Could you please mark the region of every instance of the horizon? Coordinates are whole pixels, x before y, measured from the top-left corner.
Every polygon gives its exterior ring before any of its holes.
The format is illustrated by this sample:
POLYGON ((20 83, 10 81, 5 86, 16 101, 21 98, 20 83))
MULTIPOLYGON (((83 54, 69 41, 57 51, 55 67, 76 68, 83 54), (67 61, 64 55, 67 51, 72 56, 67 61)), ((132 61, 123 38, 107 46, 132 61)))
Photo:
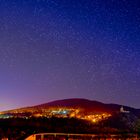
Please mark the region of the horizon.
POLYGON ((30 107, 34 107, 40 105, 46 104, 59 101, 73 100, 78 100, 76 99, 80 100, 84 100, 91 101, 95 102, 93 101, 105 104, 115 105, 119 105, 125 107, 129 107, 135 109, 140 109, 140 108, 134 108, 136 107, 126 105, 114 103, 106 103, 101 101, 93 100, 85 98, 67 98, 65 99, 59 99, 50 101, 37 104, 31 105, 27 105, 15 108, 13 108, 5 110, 0 110, 0 112, 3 112, 12 110, 26 108, 30 107))
POLYGON ((140 85, 139 87, 140 79, 140 14, 139 10, 140 4, 138 0, 129 1, 117 0, 118 1, 110 0, 105 1, 99 0, 60 0, 19 0, 0 0, 0 69, 0 110, 21 107, 25 105, 33 105, 66 98, 85 98, 99 101, 107 103, 115 103, 140 108, 140 85))

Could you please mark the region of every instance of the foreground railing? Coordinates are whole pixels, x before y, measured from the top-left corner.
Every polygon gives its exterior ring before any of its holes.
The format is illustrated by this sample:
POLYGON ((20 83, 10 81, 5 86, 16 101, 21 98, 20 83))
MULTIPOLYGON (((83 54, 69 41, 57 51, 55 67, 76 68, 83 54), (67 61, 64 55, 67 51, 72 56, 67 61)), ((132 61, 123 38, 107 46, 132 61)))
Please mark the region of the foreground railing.
POLYGON ((25 140, 123 140, 121 139, 126 140, 139 140, 138 136, 135 134, 113 134, 115 135, 111 134, 74 134, 58 133, 40 133, 38 134, 33 134, 26 138, 25 140))

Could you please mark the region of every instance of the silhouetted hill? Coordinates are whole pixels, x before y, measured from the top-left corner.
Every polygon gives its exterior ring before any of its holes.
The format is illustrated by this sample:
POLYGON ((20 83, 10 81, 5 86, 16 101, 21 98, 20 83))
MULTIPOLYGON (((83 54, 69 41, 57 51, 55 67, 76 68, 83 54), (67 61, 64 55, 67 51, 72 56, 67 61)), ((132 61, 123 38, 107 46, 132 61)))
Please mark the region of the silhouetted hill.
POLYGON ((34 107, 68 107, 79 108, 92 109, 101 108, 105 105, 102 103, 97 101, 93 101, 85 99, 81 99, 73 98, 75 99, 70 99, 58 100, 51 102, 43 104, 42 104, 34 107))
MULTIPOLYGON (((119 112, 122 105, 114 104, 107 104, 100 102, 92 100, 77 98, 71 98, 73 99, 68 99, 58 100, 43 104, 35 106, 33 106, 38 108, 42 107, 40 108, 56 107, 66 107, 81 108, 88 111, 97 112, 103 112, 114 113, 119 112)), ((136 109, 131 107, 125 106, 123 106, 125 110, 127 110, 136 115, 140 115, 140 109, 136 109)))
MULTIPOLYGON (((119 113, 120 111, 120 109, 122 105, 114 104, 107 104, 100 102, 92 100, 77 98, 71 98, 73 99, 68 99, 58 100, 47 103, 42 104, 30 107, 21 108, 9 111, 5 111, 5 113, 8 112, 13 112, 11 111, 15 112, 15 110, 18 111, 22 110, 23 112, 30 109, 30 110, 35 109, 47 109, 53 107, 57 108, 61 107, 74 108, 79 108, 85 112, 89 112, 89 113, 91 112, 102 113, 104 112, 113 114, 115 113, 119 113)), ((140 116, 140 109, 136 109, 131 107, 125 106, 123 106, 125 110, 129 111, 133 114, 137 116, 140 116)))

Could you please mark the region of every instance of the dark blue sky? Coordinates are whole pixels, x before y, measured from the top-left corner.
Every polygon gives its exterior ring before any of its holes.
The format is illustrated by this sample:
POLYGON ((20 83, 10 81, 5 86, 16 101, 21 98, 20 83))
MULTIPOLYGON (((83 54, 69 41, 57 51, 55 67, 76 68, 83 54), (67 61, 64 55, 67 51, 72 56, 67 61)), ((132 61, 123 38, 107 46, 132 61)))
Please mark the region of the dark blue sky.
POLYGON ((139 0, 57 0, 0 0, 0 98, 0 110, 10 109, 25 106, 43 103, 54 100, 66 98, 88 98, 88 99, 101 101, 107 103, 115 103, 127 105, 138 108, 140 108, 140 54, 140 4, 139 0))

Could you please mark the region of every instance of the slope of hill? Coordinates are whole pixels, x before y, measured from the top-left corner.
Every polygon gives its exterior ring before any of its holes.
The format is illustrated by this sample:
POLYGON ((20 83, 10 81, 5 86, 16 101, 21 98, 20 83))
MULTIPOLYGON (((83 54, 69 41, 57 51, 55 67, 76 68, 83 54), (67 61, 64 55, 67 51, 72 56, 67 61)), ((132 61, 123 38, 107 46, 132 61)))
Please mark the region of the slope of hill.
POLYGON ((68 99, 58 100, 51 102, 43 104, 36 106, 33 107, 37 107, 45 108, 50 107, 65 107, 76 108, 80 108, 85 109, 89 111, 91 110, 94 111, 92 110, 97 111, 104 111, 105 107, 104 109, 104 104, 100 102, 96 101, 93 101, 85 99, 74 98, 72 99, 68 99))
MULTIPOLYGON (((53 101, 51 102, 38 105, 35 106, 22 108, 8 111, 4 111, 7 112, 13 112, 22 110, 22 112, 29 110, 40 109, 47 109, 53 107, 57 108, 61 107, 62 109, 62 107, 69 108, 80 108, 85 111, 92 112, 102 112, 100 113, 104 112, 111 113, 111 114, 119 112, 122 105, 114 104, 106 104, 101 102, 85 99, 77 98, 73 98, 71 99, 66 99, 53 101)), ((134 114, 134 115, 139 116, 140 116, 140 109, 136 109, 131 107, 125 106, 123 106, 125 110, 127 110, 134 114)))
MULTIPOLYGON (((107 104, 100 102, 92 100, 77 98, 71 98, 73 99, 68 99, 58 100, 43 104, 32 107, 35 108, 41 108, 56 107, 67 107, 80 108, 84 109, 88 111, 99 112, 103 112, 114 113, 119 112, 122 105, 114 104, 107 104)), ((123 106, 125 110, 127 110, 135 114, 136 115, 140 115, 140 109, 136 109, 131 107, 125 106, 123 106)))

